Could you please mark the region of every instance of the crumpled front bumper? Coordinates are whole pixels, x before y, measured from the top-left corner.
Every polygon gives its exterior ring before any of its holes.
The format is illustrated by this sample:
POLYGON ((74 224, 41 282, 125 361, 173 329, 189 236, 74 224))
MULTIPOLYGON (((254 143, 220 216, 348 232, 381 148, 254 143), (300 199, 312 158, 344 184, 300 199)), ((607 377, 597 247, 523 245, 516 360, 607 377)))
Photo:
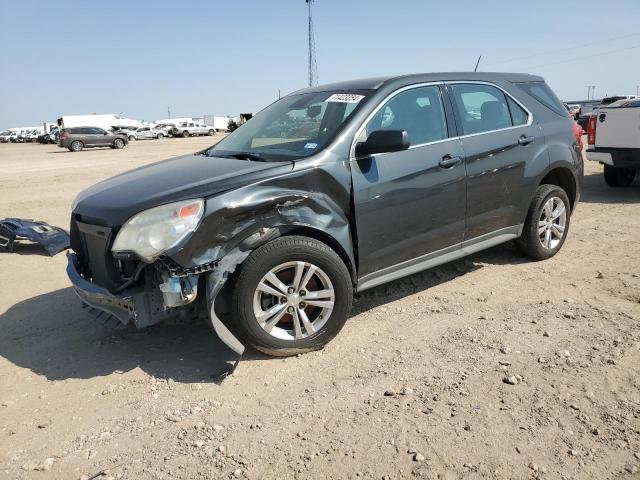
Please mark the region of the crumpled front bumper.
MULTIPOLYGON (((76 255, 72 253, 67 253, 67 274, 76 293, 85 304, 94 309, 98 310, 97 316, 105 317, 100 312, 114 317, 124 325, 132 322, 136 323, 137 314, 136 309, 136 303, 133 296, 128 294, 113 294, 106 289, 96 285, 84 279, 77 270, 76 265, 76 255)), ((106 318, 100 319, 105 323, 106 318)))

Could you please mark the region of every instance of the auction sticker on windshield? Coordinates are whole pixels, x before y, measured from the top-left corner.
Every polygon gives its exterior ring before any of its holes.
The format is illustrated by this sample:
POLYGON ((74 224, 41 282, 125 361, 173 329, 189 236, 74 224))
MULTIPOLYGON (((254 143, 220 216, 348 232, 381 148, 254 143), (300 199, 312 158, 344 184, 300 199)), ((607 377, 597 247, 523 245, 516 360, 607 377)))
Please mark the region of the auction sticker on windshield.
POLYGON ((351 103, 357 103, 364 97, 363 95, 343 93, 337 93, 330 96, 326 101, 328 102, 351 103))

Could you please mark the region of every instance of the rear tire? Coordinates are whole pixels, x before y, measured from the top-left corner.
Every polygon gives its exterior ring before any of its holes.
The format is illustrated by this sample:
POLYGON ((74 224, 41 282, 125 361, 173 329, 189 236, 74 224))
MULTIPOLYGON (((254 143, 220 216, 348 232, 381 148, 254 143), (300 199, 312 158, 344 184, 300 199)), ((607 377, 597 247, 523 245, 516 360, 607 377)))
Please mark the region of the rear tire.
POLYGON ((273 356, 288 356, 321 349, 340 331, 346 322, 353 298, 353 288, 350 274, 342 259, 328 246, 312 238, 296 236, 278 238, 253 251, 241 265, 233 281, 229 304, 230 310, 229 320, 233 329, 244 344, 273 356), (271 288, 278 296, 267 293, 257 286, 266 284, 265 277, 276 270, 285 290, 271 288), (257 318, 256 309, 260 312, 279 307, 282 303, 282 309, 269 316, 265 316, 260 324, 257 318), (289 301, 294 302, 297 307, 291 307, 289 301), (300 276, 295 275, 301 267, 300 276), (269 328, 268 323, 277 322, 269 328), (297 279, 298 287, 294 288, 297 279))
POLYGON ((609 186, 614 187, 626 187, 630 186, 633 182, 636 176, 637 171, 635 169, 625 168, 618 168, 604 164, 604 177, 605 181, 609 186))
POLYGON ((77 141, 73 141, 70 145, 69 150, 74 152, 78 152, 83 150, 84 146, 83 142, 76 140, 77 141))
POLYGON ((125 144, 123 139, 118 138, 114 140, 113 147, 116 149, 120 149, 124 148, 125 144))
POLYGON ((189 137, 189 132, 187 131, 183 131, 182 133, 182 137, 185 138, 189 137))
POLYGON ((215 130, 212 129, 208 131, 208 135, 211 136, 213 136, 215 134, 215 130))
POLYGON ((555 185, 546 184, 538 187, 534 195, 526 217, 521 237, 516 240, 516 245, 520 252, 536 260, 543 260, 552 257, 560 250, 566 239, 569 230, 571 209, 567 194, 563 189, 555 185))

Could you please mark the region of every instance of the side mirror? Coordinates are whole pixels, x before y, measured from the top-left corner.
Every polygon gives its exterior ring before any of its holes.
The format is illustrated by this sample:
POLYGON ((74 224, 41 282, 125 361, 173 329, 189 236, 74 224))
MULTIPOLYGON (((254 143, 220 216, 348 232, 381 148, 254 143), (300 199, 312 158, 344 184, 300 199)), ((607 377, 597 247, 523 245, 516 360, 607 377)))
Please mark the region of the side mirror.
POLYGON ((401 151, 406 150, 410 147, 410 144, 408 132, 404 130, 376 130, 369 135, 366 141, 357 143, 355 149, 356 157, 360 158, 369 156, 375 154, 401 151))

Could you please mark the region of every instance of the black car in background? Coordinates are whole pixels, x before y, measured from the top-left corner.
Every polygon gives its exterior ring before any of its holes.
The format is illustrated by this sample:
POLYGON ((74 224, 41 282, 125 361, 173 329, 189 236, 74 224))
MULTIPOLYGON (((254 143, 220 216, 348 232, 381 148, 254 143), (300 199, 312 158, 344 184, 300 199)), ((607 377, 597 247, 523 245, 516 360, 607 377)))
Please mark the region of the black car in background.
POLYGON ((110 147, 114 149, 121 149, 129 143, 126 135, 107 131, 101 128, 95 127, 74 127, 72 128, 66 128, 61 130, 58 136, 58 146, 76 152, 83 150, 84 148, 99 147, 110 147))
POLYGON ((71 219, 71 246, 67 272, 77 293, 95 317, 107 325, 144 327, 169 318, 206 317, 226 344, 240 352, 247 344, 272 355, 290 355, 321 348, 344 326, 355 293, 514 239, 521 253, 540 261, 556 255, 567 238, 571 215, 579 200, 583 169, 582 154, 568 112, 541 77, 521 74, 437 73, 350 81, 301 90, 273 103, 214 146, 200 152, 145 166, 98 183, 76 196, 71 219))

